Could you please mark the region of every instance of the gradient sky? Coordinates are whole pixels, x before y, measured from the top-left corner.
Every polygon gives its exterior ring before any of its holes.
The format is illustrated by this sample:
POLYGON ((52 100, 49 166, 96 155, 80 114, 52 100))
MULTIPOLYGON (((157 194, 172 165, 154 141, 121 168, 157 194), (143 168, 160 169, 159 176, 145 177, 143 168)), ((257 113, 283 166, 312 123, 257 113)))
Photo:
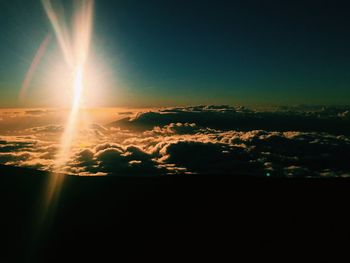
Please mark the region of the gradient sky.
MULTIPOLYGON (((196 104, 286 105, 297 104, 350 104, 350 21, 348 17, 350 7, 339 1, 236 1, 204 0, 192 1, 178 0, 174 1, 142 0, 96 0, 93 48, 93 56, 100 80, 99 89, 103 95, 99 106, 162 106, 196 104)), ((49 75, 53 60, 60 57, 56 42, 51 40, 48 52, 42 62, 30 87, 27 100, 20 105, 18 95, 23 79, 40 44, 51 28, 39 0, 0 0, 0 107, 30 106, 35 107, 51 106, 54 100, 48 91, 50 87, 49 75)))

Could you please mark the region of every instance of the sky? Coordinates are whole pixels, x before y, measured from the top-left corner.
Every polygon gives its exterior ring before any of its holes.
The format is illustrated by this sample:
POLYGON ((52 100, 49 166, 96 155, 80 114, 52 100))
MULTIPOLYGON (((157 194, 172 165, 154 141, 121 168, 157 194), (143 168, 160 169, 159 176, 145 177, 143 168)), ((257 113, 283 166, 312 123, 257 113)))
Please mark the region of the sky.
MULTIPOLYGON (((89 63, 89 84, 91 106, 114 106, 137 107, 209 104, 252 105, 283 105, 306 104, 340 105, 349 104, 350 94, 350 23, 348 17, 349 7, 339 1, 229 1, 213 0, 189 1, 179 0, 173 1, 99 0, 95 2, 94 31, 89 63)), ((0 0, 0 107, 43 107, 58 106, 65 100, 63 88, 66 84, 63 66, 63 59, 40 0, 0 0), (19 101, 18 95, 24 78, 43 39, 51 33, 52 37, 30 85, 25 100, 19 101)), ((70 10, 70 1, 63 1, 66 8, 70 10)))

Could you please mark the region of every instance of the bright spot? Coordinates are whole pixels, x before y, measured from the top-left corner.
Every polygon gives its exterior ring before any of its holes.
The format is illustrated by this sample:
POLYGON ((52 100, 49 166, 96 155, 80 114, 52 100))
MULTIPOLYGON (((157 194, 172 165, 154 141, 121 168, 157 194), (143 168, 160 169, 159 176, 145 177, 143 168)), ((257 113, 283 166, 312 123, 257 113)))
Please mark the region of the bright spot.
MULTIPOLYGON (((64 76, 57 76, 61 79, 71 88, 72 95, 69 108, 69 113, 62 137, 61 138, 59 150, 55 163, 53 176, 49 183, 46 195, 46 209, 53 205, 57 199, 63 182, 59 173, 65 173, 65 167, 70 158, 73 142, 77 133, 79 113, 83 99, 84 89, 85 70, 89 54, 91 42, 93 14, 93 0, 76 0, 72 1, 74 8, 71 26, 67 26, 67 21, 65 18, 61 1, 42 0, 43 5, 49 19, 54 30, 56 38, 65 61, 67 71, 71 74, 71 79, 64 76)), ((58 87, 58 91, 62 93, 62 87, 58 87)), ((68 99, 62 94, 63 99, 68 99)))

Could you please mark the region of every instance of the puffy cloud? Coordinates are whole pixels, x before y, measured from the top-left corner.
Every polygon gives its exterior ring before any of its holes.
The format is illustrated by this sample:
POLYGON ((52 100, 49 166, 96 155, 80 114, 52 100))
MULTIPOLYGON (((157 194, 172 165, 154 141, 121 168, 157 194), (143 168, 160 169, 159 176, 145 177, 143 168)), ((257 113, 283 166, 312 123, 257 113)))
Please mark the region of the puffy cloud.
POLYGON ((31 136, 2 136, 0 139, 0 163, 10 165, 22 166, 34 168, 39 168, 44 170, 48 170, 51 168, 55 154, 57 150, 57 145, 47 142, 38 140, 31 136))
POLYGON ((134 146, 124 147, 124 148, 117 145, 105 144, 95 146, 94 150, 85 149, 76 154, 74 164, 75 167, 80 167, 80 172, 84 172, 86 174, 93 174, 102 172, 107 175, 156 175, 160 174, 161 169, 157 167, 155 162, 152 160, 151 156, 139 148, 134 146))
POLYGON ((6 141, 2 141, 4 142, 3 145, 0 145, 0 152, 16 152, 20 150, 26 150, 34 146, 35 143, 29 142, 20 142, 6 143, 6 141))
POLYGON ((191 134, 196 133, 199 129, 195 123, 170 123, 170 124, 163 127, 156 126, 150 131, 143 132, 147 136, 157 135, 176 134, 191 134))
MULTIPOLYGON (((262 176, 268 173, 277 176, 295 177, 316 176, 346 176, 350 174, 350 164, 347 159, 350 154, 349 126, 340 132, 348 123, 346 109, 313 109, 285 108, 278 111, 263 112, 250 110, 243 107, 223 106, 200 106, 164 109, 139 113, 132 118, 126 118, 108 125, 94 124, 80 129, 79 137, 74 143, 71 156, 65 168, 68 174, 83 175, 138 175, 181 174, 221 174, 262 176), (329 126, 335 123, 341 123, 338 127, 329 126)), ((0 136, 0 163, 50 170, 56 157, 63 125, 50 124, 18 130, 12 136, 0 136)))
POLYGON ((31 156, 31 154, 26 152, 21 152, 23 153, 0 153, 0 163, 6 163, 4 164, 11 163, 16 163, 20 161, 24 161, 29 159, 31 156))
POLYGON ((216 143, 208 143, 187 141, 170 144, 165 147, 164 155, 161 159, 162 162, 175 165, 176 166, 182 167, 188 171, 193 173, 208 174, 216 174, 220 173, 225 174, 233 174, 246 175, 259 174, 260 164, 255 161, 251 160, 249 155, 243 148, 235 147, 230 147, 227 145, 216 143))

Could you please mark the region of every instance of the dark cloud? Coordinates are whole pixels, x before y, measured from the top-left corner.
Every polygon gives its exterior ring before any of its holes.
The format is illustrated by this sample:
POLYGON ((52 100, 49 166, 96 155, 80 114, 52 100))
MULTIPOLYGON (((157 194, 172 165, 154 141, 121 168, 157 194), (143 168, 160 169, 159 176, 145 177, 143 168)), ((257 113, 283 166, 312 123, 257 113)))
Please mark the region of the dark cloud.
POLYGON ((85 175, 92 175, 101 174, 113 176, 117 175, 120 176, 147 176, 158 175, 164 173, 161 168, 158 167, 156 162, 152 160, 152 156, 136 146, 123 147, 117 144, 112 144, 107 143, 98 145, 92 149, 85 149, 78 152, 74 157, 67 168, 68 171, 85 175))
POLYGON ((84 166, 94 164, 94 160, 93 162, 94 156, 94 152, 88 149, 84 149, 76 154, 76 160, 80 166, 84 166))
POLYGON ((138 148, 133 146, 134 147, 129 147, 122 151, 120 148, 108 148, 97 152, 94 158, 96 159, 98 171, 107 173, 109 175, 143 175, 147 176, 160 174, 160 169, 156 167, 156 163, 152 160, 150 155, 138 148))
POLYGON ((255 137, 246 144, 252 147, 253 151, 263 160, 268 163, 270 168, 277 174, 290 174, 288 168, 294 171, 298 170, 297 174, 312 175, 315 173, 322 173, 322 171, 329 170, 335 171, 340 174, 350 172, 350 163, 346 161, 350 153, 350 142, 341 137, 311 133, 279 133, 275 132, 262 136, 255 137))
POLYGON ((0 153, 0 163, 11 163, 15 162, 24 161, 28 160, 31 156, 30 153, 22 152, 24 153, 17 153, 19 154, 13 153, 0 153))
POLYGON ((226 145, 216 143, 207 143, 186 141, 184 142, 179 142, 166 146, 164 162, 185 168, 187 171, 202 174, 227 174, 250 175, 257 175, 262 174, 262 165, 252 160, 248 153, 243 148, 235 147, 229 147, 226 145))
POLYGON ((15 152, 27 150, 31 149, 35 144, 35 142, 14 142, 10 143, 5 141, 3 141, 3 144, 0 144, 0 152, 15 152))
POLYGON ((164 126, 173 123, 194 123, 200 127, 224 130, 237 130, 246 131, 259 129, 269 131, 286 131, 325 132, 335 134, 343 134, 350 135, 350 119, 343 116, 348 116, 347 109, 329 108, 322 108, 315 111, 303 111, 299 109, 294 109, 274 111, 255 111, 246 109, 242 107, 216 106, 195 106, 197 107, 174 108, 156 111, 152 111, 140 113, 133 118, 127 118, 111 123, 110 126, 115 127, 123 127, 132 130, 141 131, 150 130, 156 126, 164 126))

